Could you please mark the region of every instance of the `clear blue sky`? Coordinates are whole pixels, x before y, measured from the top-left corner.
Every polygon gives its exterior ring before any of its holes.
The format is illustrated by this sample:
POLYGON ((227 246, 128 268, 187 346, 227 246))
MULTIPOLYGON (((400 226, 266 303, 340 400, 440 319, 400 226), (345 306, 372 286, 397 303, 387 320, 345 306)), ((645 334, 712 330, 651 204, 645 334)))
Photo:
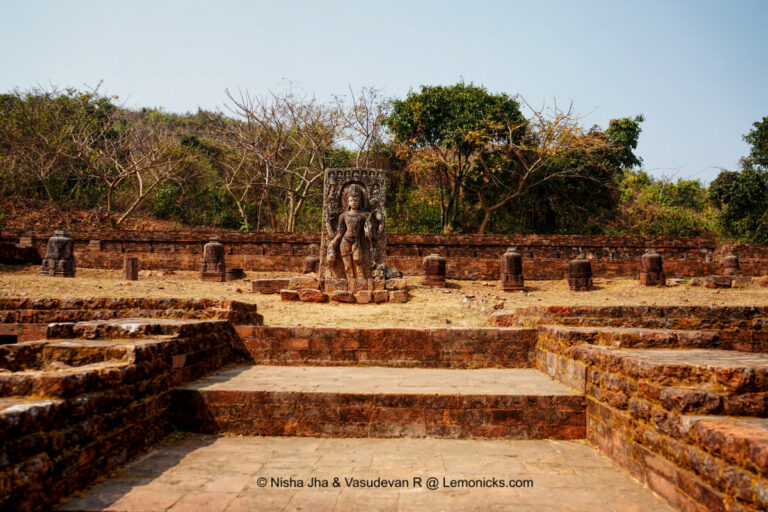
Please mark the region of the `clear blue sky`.
POLYGON ((768 0, 682 0, 400 1, 383 2, 326 0, 268 1, 18 1, 2 0, 0 91, 42 84, 81 87, 104 81, 102 91, 119 95, 129 107, 152 106, 178 112, 213 109, 224 104, 224 88, 246 88, 255 94, 285 87, 288 80, 297 83, 304 91, 325 100, 352 87, 376 86, 388 96, 401 97, 421 85, 452 84, 461 79, 486 86, 490 91, 522 95, 533 105, 556 98, 561 104, 573 101, 585 124, 607 126, 608 119, 643 114, 646 118, 638 149, 646 169, 656 175, 712 180, 722 167, 733 169, 749 149, 742 139, 753 123, 768 114, 768 0))

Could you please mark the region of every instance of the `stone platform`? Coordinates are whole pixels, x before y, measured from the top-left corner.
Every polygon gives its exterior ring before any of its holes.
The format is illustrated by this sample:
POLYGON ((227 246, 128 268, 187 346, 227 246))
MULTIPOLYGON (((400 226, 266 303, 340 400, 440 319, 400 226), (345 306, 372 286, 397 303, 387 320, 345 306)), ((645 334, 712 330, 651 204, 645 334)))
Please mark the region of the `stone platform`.
POLYGON ((585 398, 533 369, 483 369, 473 370, 398 368, 249 366, 228 369, 181 388, 174 393, 174 408, 177 424, 189 431, 207 433, 227 432, 248 435, 275 435, 371 437, 511 438, 516 439, 579 439, 585 436, 585 398))
POLYGON ((477 441, 422 439, 340 439, 253 437, 219 437, 193 435, 155 449, 128 465, 115 476, 89 490, 83 497, 75 499, 58 510, 70 512, 203 511, 211 512, 270 511, 430 511, 437 510, 490 511, 544 510, 549 511, 673 511, 663 501, 586 444, 572 441, 477 441), (445 487, 443 482, 492 478, 517 481, 515 488, 445 487), (404 479, 410 487, 396 488, 355 488, 346 485, 345 477, 361 479, 404 479), (272 478, 301 480, 305 487, 277 487, 272 485, 272 478), (313 477, 321 481, 328 479, 329 488, 306 488, 313 477), (438 489, 428 490, 425 482, 431 477, 438 478, 438 489), (340 487, 332 487, 333 477, 340 478, 340 487), (414 478, 421 478, 423 488, 413 484, 414 478))

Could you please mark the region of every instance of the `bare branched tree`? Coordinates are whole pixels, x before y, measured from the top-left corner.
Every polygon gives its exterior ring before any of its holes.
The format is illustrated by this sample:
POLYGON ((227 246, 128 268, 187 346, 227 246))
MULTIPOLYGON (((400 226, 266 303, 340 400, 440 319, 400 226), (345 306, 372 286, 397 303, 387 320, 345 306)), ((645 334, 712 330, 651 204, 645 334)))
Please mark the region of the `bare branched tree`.
POLYGON ((349 99, 343 96, 336 96, 337 109, 343 122, 342 140, 351 144, 354 149, 355 157, 355 167, 369 167, 374 165, 372 151, 376 144, 384 143, 387 135, 382 122, 389 114, 389 102, 382 98, 378 90, 373 87, 363 87, 357 95, 350 86, 349 91, 349 99))
POLYGON ((307 200, 322 193, 322 178, 330 152, 343 127, 343 117, 337 109, 298 95, 291 91, 284 93, 271 93, 265 96, 253 96, 242 90, 236 95, 227 89, 228 108, 235 117, 235 121, 224 119, 219 123, 217 132, 221 142, 232 149, 236 164, 230 165, 221 182, 238 205, 247 223, 242 206, 251 197, 260 196, 260 203, 266 203, 273 230, 295 231, 298 216, 307 200), (279 206, 284 213, 282 225, 278 226, 273 205, 279 206))
POLYGON ((130 216, 146 197, 162 183, 174 177, 179 170, 183 159, 182 152, 173 133, 158 123, 147 121, 140 122, 128 118, 124 111, 115 110, 106 117, 104 122, 97 127, 85 126, 71 134, 75 150, 74 156, 82 163, 86 177, 100 182, 107 188, 106 207, 106 215, 112 225, 117 228, 130 216), (114 214, 116 193, 123 189, 127 197, 126 203, 119 214, 114 214))

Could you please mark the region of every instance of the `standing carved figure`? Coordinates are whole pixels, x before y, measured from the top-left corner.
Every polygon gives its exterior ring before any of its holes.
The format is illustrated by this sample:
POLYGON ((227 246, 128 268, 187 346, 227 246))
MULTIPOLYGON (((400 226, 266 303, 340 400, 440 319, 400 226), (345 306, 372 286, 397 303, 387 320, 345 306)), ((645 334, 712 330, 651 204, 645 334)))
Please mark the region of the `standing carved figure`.
POLYGON ((352 185, 347 191, 347 201, 348 209, 339 216, 336 234, 334 238, 330 241, 327 258, 330 263, 334 263, 337 258, 337 247, 341 257, 347 279, 354 278, 363 278, 367 277, 364 266, 365 260, 363 246, 363 236, 371 246, 372 232, 370 214, 362 210, 363 194, 360 188, 356 185, 352 185))
POLYGON ((326 170, 325 175, 320 258, 318 276, 321 280, 339 281, 336 285, 354 291, 364 286, 366 290, 374 284, 366 281, 383 281, 387 278, 385 211, 386 177, 384 171, 373 169, 346 168, 326 170), (348 281, 355 284, 344 283, 340 281, 348 281))

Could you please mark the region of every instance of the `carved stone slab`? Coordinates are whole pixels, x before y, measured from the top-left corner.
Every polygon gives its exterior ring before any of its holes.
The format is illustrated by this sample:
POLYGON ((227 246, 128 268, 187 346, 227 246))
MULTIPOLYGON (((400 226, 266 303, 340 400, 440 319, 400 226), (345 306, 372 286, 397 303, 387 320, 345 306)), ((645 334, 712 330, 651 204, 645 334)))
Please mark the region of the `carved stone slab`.
POLYGON ((384 280, 386 276, 386 244, 385 207, 386 187, 385 172, 380 170, 359 168, 334 168, 325 171, 324 179, 323 204, 319 275, 320 279, 369 279, 384 280))

